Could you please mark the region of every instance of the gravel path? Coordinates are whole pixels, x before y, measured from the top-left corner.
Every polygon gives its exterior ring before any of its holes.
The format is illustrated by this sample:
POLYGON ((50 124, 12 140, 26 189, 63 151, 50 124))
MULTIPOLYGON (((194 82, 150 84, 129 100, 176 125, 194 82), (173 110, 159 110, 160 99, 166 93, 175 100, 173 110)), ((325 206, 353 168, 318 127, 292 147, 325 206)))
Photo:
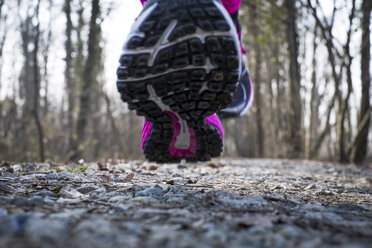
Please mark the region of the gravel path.
POLYGON ((18 164, 0 163, 0 247, 166 247, 343 247, 371 247, 372 237, 372 169, 307 161, 273 160, 238 160, 220 159, 209 163, 156 165, 141 161, 123 161, 115 165, 97 163, 80 165, 47 163, 43 164, 18 164))

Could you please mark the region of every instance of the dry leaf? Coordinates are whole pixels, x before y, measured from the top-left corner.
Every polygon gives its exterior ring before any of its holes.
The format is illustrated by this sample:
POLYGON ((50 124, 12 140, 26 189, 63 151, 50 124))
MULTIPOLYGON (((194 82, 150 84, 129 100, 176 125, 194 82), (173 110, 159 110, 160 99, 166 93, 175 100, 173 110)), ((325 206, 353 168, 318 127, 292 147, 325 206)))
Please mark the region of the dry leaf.
POLYGON ((168 181, 167 180, 166 184, 174 185, 175 183, 176 182, 172 179, 168 181))
POLYGON ((127 175, 124 180, 125 182, 129 182, 132 181, 133 177, 134 179, 134 174, 132 173, 128 175, 127 175))
POLYGON ((97 164, 99 168, 100 171, 108 171, 106 164, 103 164, 99 162, 97 164))
POLYGON ((101 175, 100 174, 99 178, 101 181, 106 182, 110 182, 111 180, 109 176, 101 175))

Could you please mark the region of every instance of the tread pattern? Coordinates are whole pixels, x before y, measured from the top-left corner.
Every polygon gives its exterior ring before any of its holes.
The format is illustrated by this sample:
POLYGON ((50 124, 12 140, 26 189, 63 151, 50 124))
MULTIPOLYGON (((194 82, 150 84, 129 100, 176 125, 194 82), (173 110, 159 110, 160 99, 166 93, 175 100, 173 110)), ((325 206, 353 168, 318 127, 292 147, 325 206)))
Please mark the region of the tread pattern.
POLYGON ((229 32, 233 27, 226 21, 224 16, 211 0, 164 0, 158 1, 150 0, 142 13, 156 3, 156 7, 151 12, 140 24, 137 31, 131 34, 125 46, 119 61, 120 65, 117 70, 117 87, 123 101, 128 103, 129 109, 134 110, 153 124, 153 131, 148 146, 144 151, 149 160, 170 161, 174 158, 162 150, 167 151, 172 137, 172 121, 168 115, 162 112, 166 110, 177 113, 197 134, 199 150, 197 156, 199 160, 219 154, 223 144, 212 143, 215 131, 212 127, 205 125, 204 118, 228 106, 231 102, 232 93, 236 90, 240 75, 240 47, 237 47, 235 39, 229 32), (149 91, 150 86, 154 92, 149 91), (216 147, 215 153, 212 147, 216 147), (212 148, 208 149, 209 144, 212 148), (158 147, 154 149, 153 145, 158 147))
MULTIPOLYGON (((144 147, 144 152, 145 156, 150 162, 165 163, 177 163, 184 159, 188 162, 205 161, 209 161, 211 158, 220 156, 223 150, 223 141, 219 132, 217 128, 212 125, 206 125, 194 128, 194 130, 197 140, 198 145, 198 149, 195 157, 173 157, 170 153, 168 149, 173 135, 173 123, 170 117, 168 117, 170 121, 158 122, 152 126, 152 130, 150 135, 147 140, 144 147)), ((165 113, 164 116, 168 116, 165 113)))

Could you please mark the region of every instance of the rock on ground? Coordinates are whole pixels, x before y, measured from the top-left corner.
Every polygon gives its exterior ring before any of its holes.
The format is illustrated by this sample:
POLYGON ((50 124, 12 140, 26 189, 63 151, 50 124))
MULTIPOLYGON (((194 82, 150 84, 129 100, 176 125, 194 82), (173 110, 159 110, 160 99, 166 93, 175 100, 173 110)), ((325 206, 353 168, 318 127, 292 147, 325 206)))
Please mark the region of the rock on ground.
POLYGON ((123 161, 114 165, 107 163, 76 165, 71 164, 33 163, 22 164, 0 163, 0 247, 223 247, 371 247, 372 237, 372 168, 359 168, 352 165, 341 165, 319 162, 280 160, 238 160, 222 159, 206 163, 184 164, 155 164, 139 161, 123 161))

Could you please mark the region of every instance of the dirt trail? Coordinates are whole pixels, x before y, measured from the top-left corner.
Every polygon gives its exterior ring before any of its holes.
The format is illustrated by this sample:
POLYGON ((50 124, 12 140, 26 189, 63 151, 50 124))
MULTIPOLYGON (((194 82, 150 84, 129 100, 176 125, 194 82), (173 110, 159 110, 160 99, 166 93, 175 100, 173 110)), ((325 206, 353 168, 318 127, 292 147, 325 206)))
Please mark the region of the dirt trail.
POLYGON ((222 159, 207 163, 158 165, 140 161, 128 161, 114 165, 97 163, 77 166, 57 164, 13 164, 3 163, 0 168, 0 247, 318 247, 369 247, 372 240, 372 168, 360 168, 350 165, 339 165, 305 161, 275 160, 239 160, 222 159))

